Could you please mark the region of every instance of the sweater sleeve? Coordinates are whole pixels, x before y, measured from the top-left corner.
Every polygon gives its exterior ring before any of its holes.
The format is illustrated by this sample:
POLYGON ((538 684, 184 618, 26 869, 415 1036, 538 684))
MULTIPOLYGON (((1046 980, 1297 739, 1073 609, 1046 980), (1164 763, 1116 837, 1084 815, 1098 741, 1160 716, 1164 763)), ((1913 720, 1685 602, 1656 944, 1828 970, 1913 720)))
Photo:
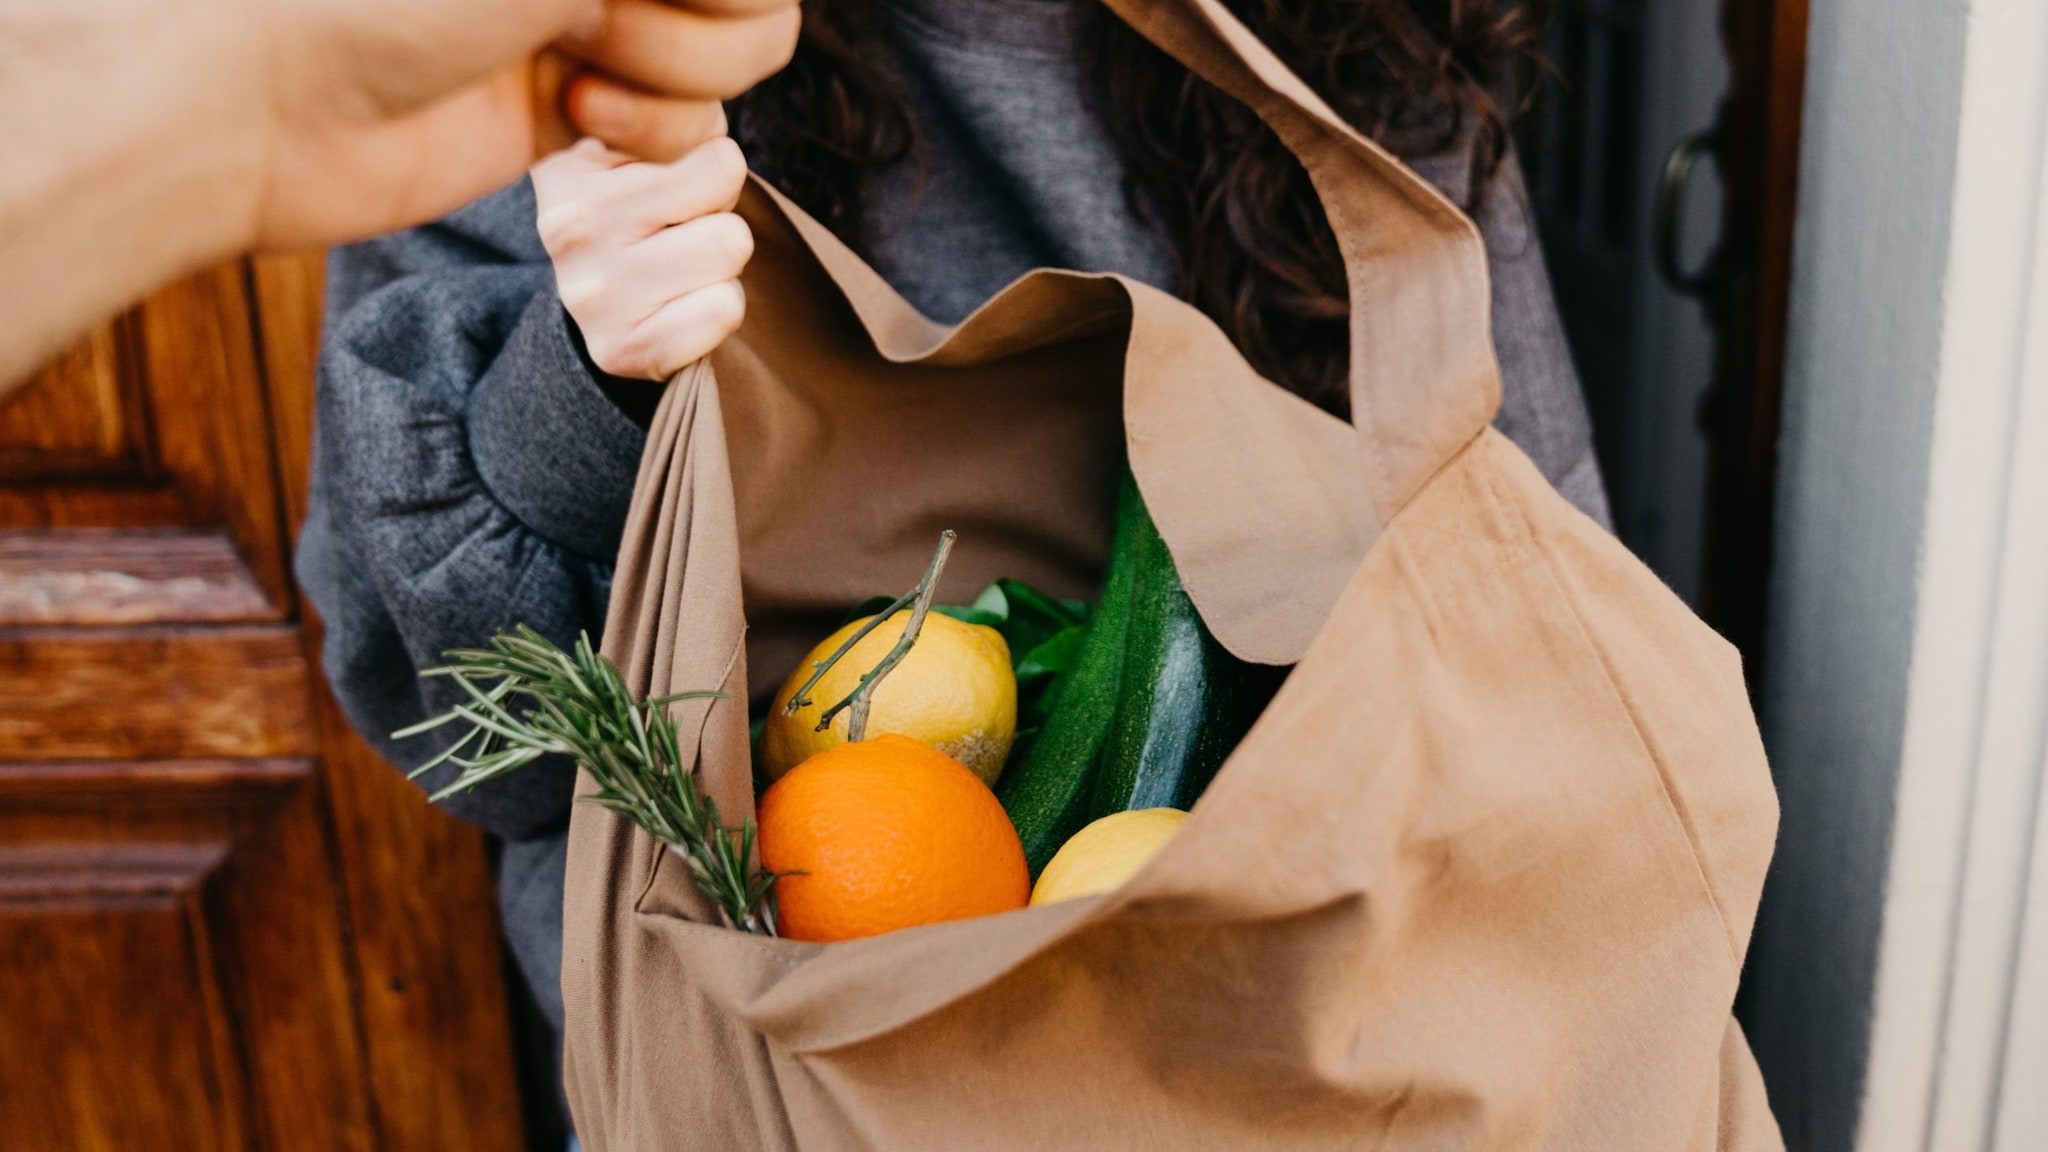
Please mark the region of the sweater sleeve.
MULTIPOLYGON (((424 762, 444 748, 452 732, 394 742, 388 735, 455 704, 461 692, 445 679, 419 677, 451 648, 479 646, 497 631, 524 623, 565 646, 583 631, 599 640, 614 558, 646 433, 608 397, 577 344, 535 233, 531 187, 523 182, 432 226, 337 251, 331 258, 327 331, 321 351, 311 500, 297 555, 297 575, 326 624, 323 667, 351 723, 387 758, 402 767, 424 762)), ((572 765, 544 760, 444 804, 460 817, 510 840, 546 834, 566 821, 573 785, 572 765)), ((454 770, 446 766, 420 780, 429 790, 448 782, 454 770)))

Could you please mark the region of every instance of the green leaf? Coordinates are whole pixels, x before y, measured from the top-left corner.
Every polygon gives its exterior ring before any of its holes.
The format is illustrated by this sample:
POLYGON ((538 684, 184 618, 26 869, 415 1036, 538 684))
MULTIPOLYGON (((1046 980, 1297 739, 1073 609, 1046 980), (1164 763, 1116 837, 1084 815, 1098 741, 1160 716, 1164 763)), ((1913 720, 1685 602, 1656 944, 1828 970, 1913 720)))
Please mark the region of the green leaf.
POLYGON ((932 605, 931 611, 968 624, 993 627, 1001 631, 1005 619, 977 606, 964 607, 945 605, 932 605))
POLYGON ((1051 630, 1084 623, 1090 614, 1090 606, 1086 601, 1053 598, 1020 581, 1004 577, 991 587, 991 592, 1001 592, 1009 608, 1008 614, 1013 618, 1028 618, 1051 630))
POLYGON ((974 610, 986 613, 996 620, 1007 620, 1012 612, 1004 587, 1004 582, 999 580, 984 590, 970 607, 974 610))
MULTIPOLYGON (((992 626, 1000 626, 1004 619, 1000 614, 992 614, 978 603, 974 606, 932 605, 930 611, 970 624, 992 626)), ((842 620, 842 626, 875 615, 888 608, 896 601, 892 597, 872 597, 861 602, 842 620)))
POLYGON ((1060 630, 1027 652, 1015 665, 1015 673, 1020 683, 1058 676, 1071 667, 1081 647, 1086 634, 1086 625, 1074 624, 1060 630))
MULTIPOLYGON (((933 605, 931 610, 967 624, 991 627, 1003 635, 1013 654, 1013 664, 1065 628, 1086 622, 1091 609, 1085 601, 1054 598, 1021 581, 1005 578, 991 584, 969 605, 933 605)), ((898 602, 894 597, 873 596, 857 604, 844 619, 846 624, 878 614, 898 602)))

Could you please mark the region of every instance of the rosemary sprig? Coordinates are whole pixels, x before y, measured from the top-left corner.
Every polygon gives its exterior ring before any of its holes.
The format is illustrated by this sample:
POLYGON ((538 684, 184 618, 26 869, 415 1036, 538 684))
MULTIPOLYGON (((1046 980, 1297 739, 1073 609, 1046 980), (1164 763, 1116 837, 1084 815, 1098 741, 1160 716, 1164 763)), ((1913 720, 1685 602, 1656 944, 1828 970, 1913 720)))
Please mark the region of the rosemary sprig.
POLYGON ((447 762, 461 769, 454 781, 434 794, 434 800, 475 787, 552 753, 572 757, 596 782, 599 790, 587 799, 622 815, 683 855, 699 888, 718 905, 732 926, 758 935, 776 935, 775 877, 755 865, 756 827, 751 819, 735 830, 721 825, 715 802, 701 791, 682 755, 677 729, 665 705, 684 699, 724 698, 716 691, 686 692, 636 703, 615 666, 593 648, 586 633, 569 653, 526 626, 494 636, 488 648, 447 651, 448 665, 421 673, 454 680, 468 700, 443 714, 393 735, 403 739, 459 722, 470 730, 441 754, 411 773, 414 778, 447 762))

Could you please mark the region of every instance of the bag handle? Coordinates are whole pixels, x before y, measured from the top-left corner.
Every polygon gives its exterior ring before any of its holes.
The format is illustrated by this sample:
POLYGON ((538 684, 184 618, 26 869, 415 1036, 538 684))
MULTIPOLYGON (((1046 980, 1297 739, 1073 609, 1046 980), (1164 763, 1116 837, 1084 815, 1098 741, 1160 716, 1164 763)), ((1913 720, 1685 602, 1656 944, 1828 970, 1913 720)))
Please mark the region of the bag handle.
POLYGON ((1483 242, 1474 222, 1434 187, 1335 113, 1219 0, 1103 0, 1112 11, 1186 67, 1251 108, 1305 167, 1321 199, 1343 257, 1350 296, 1350 397, 1353 422, 1369 462, 1374 502, 1382 520, 1389 519, 1449 457, 1482 431, 1499 405, 1499 371, 1491 340, 1490 279, 1483 242))

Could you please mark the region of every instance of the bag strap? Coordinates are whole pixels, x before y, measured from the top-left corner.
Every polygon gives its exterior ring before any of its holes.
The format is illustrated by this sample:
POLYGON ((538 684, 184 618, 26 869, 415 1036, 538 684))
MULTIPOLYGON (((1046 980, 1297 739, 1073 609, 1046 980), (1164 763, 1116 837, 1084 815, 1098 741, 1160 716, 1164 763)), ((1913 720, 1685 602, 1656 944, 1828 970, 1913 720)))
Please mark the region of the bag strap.
POLYGON ((1437 469, 1484 428, 1499 405, 1499 371, 1490 335, 1490 281, 1483 241, 1473 220, 1411 169, 1346 123, 1218 0, 1104 0, 1116 14, 1195 73, 1251 108, 1305 167, 1323 203, 1344 260, 1350 297, 1350 395, 1353 422, 1371 464, 1374 501, 1382 519, 1391 518, 1437 469))

